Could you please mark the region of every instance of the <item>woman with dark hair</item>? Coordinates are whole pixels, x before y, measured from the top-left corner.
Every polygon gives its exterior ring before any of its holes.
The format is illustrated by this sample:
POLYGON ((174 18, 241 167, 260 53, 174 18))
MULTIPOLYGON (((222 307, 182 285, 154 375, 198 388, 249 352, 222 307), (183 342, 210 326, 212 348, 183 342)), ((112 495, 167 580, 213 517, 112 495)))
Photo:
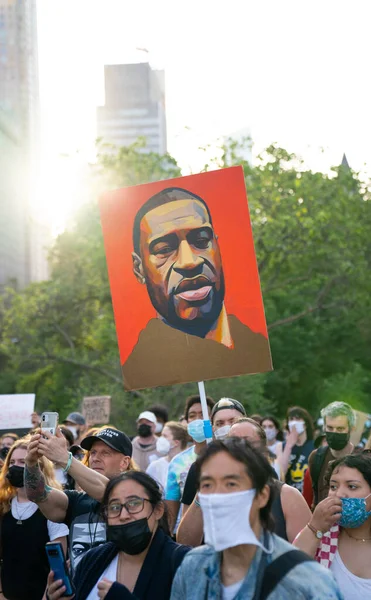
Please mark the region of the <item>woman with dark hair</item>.
POLYGON ((322 565, 330 569, 342 591, 345 600, 371 597, 371 458, 369 453, 348 455, 330 463, 327 475, 329 482, 329 492, 327 498, 318 503, 308 524, 300 533, 294 542, 296 546, 315 558, 322 565))
POLYGON ((285 477, 285 482, 303 492, 304 477, 307 469, 309 456, 314 449, 313 434, 314 428, 312 419, 308 411, 301 407, 296 406, 289 408, 287 415, 287 427, 289 432, 283 445, 280 460, 282 471, 285 477))
POLYGON ((282 444, 284 437, 279 421, 275 417, 270 415, 265 415, 262 419, 261 425, 265 431, 267 439, 267 444, 269 449, 272 453, 277 455, 276 451, 279 447, 282 448, 282 444))
POLYGON ((241 600, 254 598, 274 600, 293 598, 332 600, 341 596, 331 576, 321 567, 301 552, 297 553, 291 545, 271 532, 272 528, 271 509, 273 497, 273 488, 270 464, 261 451, 246 440, 233 437, 211 442, 197 460, 196 465, 197 478, 199 483, 198 500, 202 512, 206 545, 190 550, 176 574, 172 589, 171 600, 213 600, 217 598, 241 600))
POLYGON ((280 467, 281 463, 280 458, 282 453, 283 443, 283 433, 281 429, 278 421, 274 416, 269 415, 262 418, 261 426, 264 430, 266 434, 267 446, 270 452, 276 457, 277 463, 275 464, 279 466, 278 470, 276 467, 277 476, 281 480, 281 469, 280 467))
MULTIPOLYGON (((178 567, 189 548, 173 542, 170 537, 161 490, 157 483, 146 473, 135 471, 123 473, 108 483, 102 505, 103 514, 107 524, 107 543, 89 551, 78 565, 74 579, 74 584, 76 589, 75 600, 96 600, 97 598, 111 600, 156 600, 169 598, 173 578, 178 567)), ((50 600, 62 599, 65 588, 60 580, 54 581, 52 571, 48 580, 48 596, 50 600)))

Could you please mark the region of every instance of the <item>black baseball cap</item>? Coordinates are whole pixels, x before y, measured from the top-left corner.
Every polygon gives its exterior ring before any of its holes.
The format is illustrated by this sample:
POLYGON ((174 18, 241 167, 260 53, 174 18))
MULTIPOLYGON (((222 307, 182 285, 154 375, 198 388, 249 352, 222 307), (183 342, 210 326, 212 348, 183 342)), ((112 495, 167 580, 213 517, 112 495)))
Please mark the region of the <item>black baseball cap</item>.
POLYGON ((234 399, 230 398, 221 398, 214 406, 211 413, 211 421, 218 411, 225 409, 235 409, 241 413, 241 415, 246 416, 246 411, 242 404, 238 401, 234 399))
POLYGON ((106 428, 93 435, 89 436, 83 439, 81 443, 81 447, 85 450, 90 450, 96 441, 101 441, 108 445, 112 449, 126 456, 132 456, 132 444, 129 438, 125 433, 115 429, 111 428, 106 428))

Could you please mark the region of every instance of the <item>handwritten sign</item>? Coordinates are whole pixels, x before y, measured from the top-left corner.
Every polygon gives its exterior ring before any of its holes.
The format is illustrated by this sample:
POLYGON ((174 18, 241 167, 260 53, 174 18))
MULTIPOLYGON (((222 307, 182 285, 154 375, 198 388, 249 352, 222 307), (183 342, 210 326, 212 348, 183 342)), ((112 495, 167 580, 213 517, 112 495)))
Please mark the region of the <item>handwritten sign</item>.
POLYGON ((100 424, 107 424, 110 418, 111 400, 111 396, 100 396, 96 397, 85 397, 83 400, 82 413, 86 420, 86 424, 89 426, 100 424))
POLYGON ((31 429, 31 414, 34 410, 35 400, 35 394, 17 394, 13 395, 0 395, 0 430, 4 430, 11 431, 15 429, 20 429, 24 428, 28 430, 31 429))

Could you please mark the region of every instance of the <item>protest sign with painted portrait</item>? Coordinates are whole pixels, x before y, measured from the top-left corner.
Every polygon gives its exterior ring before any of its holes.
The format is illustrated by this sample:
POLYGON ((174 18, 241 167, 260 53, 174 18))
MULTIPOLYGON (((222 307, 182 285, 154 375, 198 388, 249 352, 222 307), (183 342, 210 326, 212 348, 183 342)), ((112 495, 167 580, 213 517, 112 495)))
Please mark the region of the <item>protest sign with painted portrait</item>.
POLYGON ((101 216, 113 305, 125 388, 129 390, 268 371, 272 368, 270 352, 242 168, 232 168, 137 186, 108 193, 100 201, 101 216))

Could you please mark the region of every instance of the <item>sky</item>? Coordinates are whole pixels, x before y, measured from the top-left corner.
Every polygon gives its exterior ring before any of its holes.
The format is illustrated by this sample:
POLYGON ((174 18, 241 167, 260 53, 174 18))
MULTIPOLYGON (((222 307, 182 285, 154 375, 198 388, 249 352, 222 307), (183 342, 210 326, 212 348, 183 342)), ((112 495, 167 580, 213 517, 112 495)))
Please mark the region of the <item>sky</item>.
POLYGON ((231 0, 224 2, 217 0, 136 0, 37 0, 41 118, 41 171, 34 186, 33 205, 56 228, 62 228, 78 203, 83 201, 87 162, 94 159, 94 142, 96 135, 96 107, 104 103, 103 65, 144 61, 148 59, 152 67, 165 69, 168 149, 186 172, 197 172, 204 163, 204 155, 198 148, 239 130, 248 128, 252 134, 254 155, 273 142, 301 155, 310 168, 326 172, 332 164, 340 164, 344 151, 352 168, 363 171, 365 162, 371 165, 371 87, 370 83, 371 41, 369 30, 371 7, 369 0, 338 1, 328 0, 231 0), (140 52, 135 48, 147 48, 149 53, 140 52))

